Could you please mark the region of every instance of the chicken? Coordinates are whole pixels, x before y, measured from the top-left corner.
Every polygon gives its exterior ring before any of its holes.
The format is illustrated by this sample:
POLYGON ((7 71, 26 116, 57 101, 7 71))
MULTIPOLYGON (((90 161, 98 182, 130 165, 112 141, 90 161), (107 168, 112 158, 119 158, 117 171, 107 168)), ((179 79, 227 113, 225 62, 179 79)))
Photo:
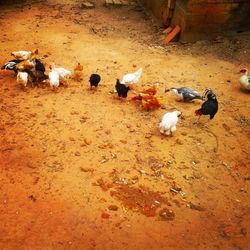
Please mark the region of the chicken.
POLYGON ((213 119, 218 110, 218 102, 216 96, 211 89, 206 89, 205 91, 204 98, 208 98, 207 99, 202 105, 201 108, 195 111, 196 116, 200 116, 199 117, 196 123, 198 122, 202 114, 203 115, 208 115, 210 116, 210 120, 213 119))
POLYGON ((129 85, 128 87, 120 83, 119 79, 117 79, 115 88, 117 92, 119 97, 121 97, 126 98, 127 96, 127 94, 130 89, 129 85))
POLYGON ((1 70, 13 70, 16 74, 18 71, 16 67, 17 65, 18 64, 24 60, 10 60, 1 67, 1 70))
POLYGON ((191 101, 195 99, 198 99, 203 100, 202 96, 200 96, 200 94, 198 92, 186 87, 183 87, 179 88, 171 88, 167 89, 166 87, 165 92, 171 91, 169 92, 171 92, 178 96, 181 100, 186 101, 191 101))
POLYGON ((141 76, 142 72, 143 69, 141 67, 140 69, 133 73, 129 73, 123 76, 123 78, 121 82, 121 84, 130 85, 132 85, 137 84, 141 76))
POLYGON ((240 83, 243 88, 247 90, 250 90, 250 76, 248 74, 248 70, 245 68, 239 71, 242 73, 244 73, 240 78, 240 83))
POLYGON ((96 89, 97 88, 99 83, 101 79, 100 75, 96 74, 92 74, 90 77, 89 81, 90 83, 90 87, 92 90, 93 85, 96 89))
POLYGON ((79 81, 81 81, 81 78, 83 74, 83 66, 79 63, 75 66, 74 70, 74 74, 73 76, 74 80, 79 81))
POLYGON ((26 87, 28 82, 28 74, 27 72, 23 72, 19 71, 17 75, 17 83, 23 85, 21 86, 26 87))
POLYGON ((51 88, 54 89, 58 87, 59 87, 60 83, 59 79, 59 75, 58 72, 54 71, 56 70, 52 70, 49 72, 48 79, 43 82, 48 82, 51 88))
POLYGON ((36 59, 34 60, 35 66, 35 67, 30 70, 25 70, 30 76, 32 79, 32 85, 33 87, 33 82, 41 83, 46 79, 49 77, 46 75, 45 74, 45 67, 44 65, 40 60, 36 59))
POLYGON ((159 102, 159 101, 156 96, 151 95, 147 95, 147 94, 142 97, 142 108, 143 108, 148 111, 151 110, 156 109, 161 107, 160 103, 159 102))
POLYGON ((59 76, 59 79, 62 84, 68 85, 68 81, 72 74, 70 73, 72 72, 62 67, 57 67, 56 68, 55 63, 53 63, 50 65, 50 69, 53 71, 57 72, 59 76))
POLYGON ((146 111, 152 110, 158 108, 162 107, 161 106, 159 102, 159 98, 157 96, 156 98, 157 89, 158 85, 154 85, 154 86, 140 92, 135 96, 130 99, 130 101, 137 101, 135 100, 141 101, 142 107, 142 108, 148 110, 146 111))
POLYGON ((25 60, 23 61, 22 61, 16 65, 16 69, 19 71, 32 70, 34 67, 35 69, 35 66, 36 64, 34 60, 25 60))
POLYGON ((24 60, 33 59, 32 57, 38 54, 38 49, 33 50, 35 51, 15 51, 10 54, 16 58, 14 59, 20 60, 24 60))
POLYGON ((164 115, 161 122, 159 126, 160 130, 160 134, 161 133, 165 135, 170 135, 174 132, 176 131, 176 126, 178 121, 178 117, 182 116, 180 111, 172 111, 174 112, 169 112, 164 115))
POLYGON ((158 86, 160 85, 158 83, 153 86, 147 89, 140 92, 140 93, 152 95, 156 95, 158 86))

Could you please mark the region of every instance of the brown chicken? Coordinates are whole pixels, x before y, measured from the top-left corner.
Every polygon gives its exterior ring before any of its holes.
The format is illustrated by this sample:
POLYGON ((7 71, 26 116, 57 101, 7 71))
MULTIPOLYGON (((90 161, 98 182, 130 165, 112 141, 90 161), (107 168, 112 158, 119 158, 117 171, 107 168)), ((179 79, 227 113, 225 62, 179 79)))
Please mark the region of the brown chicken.
POLYGON ((24 60, 26 61, 22 61, 16 65, 16 69, 20 71, 29 70, 33 69, 35 66, 35 62, 30 60, 24 60))
POLYGON ((140 92, 140 93, 152 95, 153 96, 154 94, 155 96, 157 92, 157 88, 155 85, 147 89, 140 92))
POLYGON ((79 62, 74 69, 74 72, 73 79, 77 81, 81 81, 81 78, 83 74, 83 67, 79 62))
POLYGON ((144 90, 138 94, 138 95, 131 98, 130 101, 141 101, 142 107, 144 109, 148 111, 151 110, 156 109, 161 107, 161 103, 160 105, 158 98, 154 95, 156 94, 156 90, 153 86, 152 88, 145 90, 144 90))

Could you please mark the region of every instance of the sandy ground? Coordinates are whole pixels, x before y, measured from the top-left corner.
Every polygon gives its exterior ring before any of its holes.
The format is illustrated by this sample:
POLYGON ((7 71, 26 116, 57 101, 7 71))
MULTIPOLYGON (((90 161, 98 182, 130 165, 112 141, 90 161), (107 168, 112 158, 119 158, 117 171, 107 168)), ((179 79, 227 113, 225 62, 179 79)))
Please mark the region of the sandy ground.
POLYGON ((41 56, 48 56, 43 60, 47 66, 53 61, 71 70, 79 60, 84 66, 84 76, 81 82, 70 81, 69 88, 60 87, 56 93, 46 88, 30 87, 24 92, 16 83, 14 72, 0 71, 0 222, 0 249, 193 249, 249 249, 250 204, 249 199, 249 139, 250 133, 249 94, 240 89, 238 72, 241 66, 250 66, 249 52, 250 42, 249 35, 241 33, 227 39, 220 37, 215 41, 186 44, 173 43, 165 48, 161 47, 161 30, 148 13, 138 7, 131 6, 113 9, 104 8, 100 0, 95 10, 81 10, 77 1, 49 1, 28 5, 1 6, 0 23, 1 28, 0 45, 0 64, 4 63, 11 58, 9 53, 14 50, 39 48, 41 56), (143 111, 139 105, 119 100, 116 95, 108 93, 114 88, 116 78, 141 66, 145 68, 138 89, 144 89, 156 82, 160 82, 158 93, 164 108, 150 112, 143 111), (170 93, 164 93, 165 87, 188 85, 202 92, 207 87, 211 87, 217 95, 219 102, 219 112, 211 122, 207 123, 207 117, 202 117, 200 125, 194 125, 194 111, 200 107, 200 101, 189 103, 178 102, 170 93), (174 109, 182 111, 185 119, 179 122, 176 133, 171 137, 164 137, 159 133, 158 124, 165 112, 174 109), (90 92, 88 81, 90 74, 97 72, 103 77, 98 90, 90 92))

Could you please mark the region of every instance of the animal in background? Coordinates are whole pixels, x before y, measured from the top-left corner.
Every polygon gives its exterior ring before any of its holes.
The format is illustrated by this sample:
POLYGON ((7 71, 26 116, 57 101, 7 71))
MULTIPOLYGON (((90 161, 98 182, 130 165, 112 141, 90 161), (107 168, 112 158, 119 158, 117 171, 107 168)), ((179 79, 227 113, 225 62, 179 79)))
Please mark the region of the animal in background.
POLYGON ((123 76, 123 78, 120 83, 126 85, 132 85, 137 84, 142 74, 143 68, 139 68, 136 72, 132 73, 129 73, 123 76))
POLYGON ((160 124, 159 125, 160 133, 166 135, 170 135, 174 132, 176 131, 176 127, 178 120, 182 113, 179 111, 175 111, 171 112, 168 112, 164 115, 160 124))
POLYGON ((210 120, 213 119, 218 110, 218 102, 216 96, 210 88, 209 88, 205 90, 204 99, 208 99, 202 104, 201 108, 195 111, 196 116, 199 116, 197 122, 195 123, 197 123, 202 115, 208 115, 210 116, 210 120))
POLYGON ((240 83, 243 88, 247 90, 250 90, 250 76, 248 75, 248 71, 245 67, 244 69, 242 69, 241 68, 240 73, 244 73, 243 74, 240 78, 240 83))
POLYGON ((120 82, 118 78, 116 82, 115 88, 117 92, 119 97, 121 97, 126 98, 127 96, 127 94, 130 89, 130 87, 128 86, 126 86, 120 83, 120 82))
POLYGON ((23 60, 34 59, 33 57, 35 57, 38 53, 38 49, 33 50, 35 51, 15 51, 10 54, 15 57, 15 59, 19 60, 23 60))
POLYGON ((53 71, 57 72, 59 76, 59 79, 62 84, 68 85, 68 81, 70 78, 72 74, 70 73, 72 72, 62 67, 57 67, 56 68, 55 63, 53 63, 50 65, 50 69, 53 71))
POLYGON ((77 81, 81 81, 81 78, 83 74, 83 66, 78 62, 79 63, 75 66, 74 70, 73 79, 77 81))
POLYGON ((90 86, 91 90, 93 86, 94 87, 97 88, 99 83, 101 80, 101 79, 100 75, 96 74, 92 74, 90 77, 89 82, 90 82, 90 86))
POLYGON ((27 72, 23 72, 19 71, 17 74, 17 80, 16 80, 18 84, 20 84, 24 87, 26 87, 28 82, 28 74, 27 72))
POLYGON ((171 92, 178 96, 181 100, 186 101, 191 101, 195 99, 198 99, 203 100, 203 98, 198 92, 186 87, 183 87, 179 88, 167 88, 165 89, 165 93, 170 91, 171 92))
POLYGON ((23 61, 24 60, 10 60, 1 67, 1 70, 12 70, 16 73, 18 72, 17 67, 16 67, 19 63, 23 61))

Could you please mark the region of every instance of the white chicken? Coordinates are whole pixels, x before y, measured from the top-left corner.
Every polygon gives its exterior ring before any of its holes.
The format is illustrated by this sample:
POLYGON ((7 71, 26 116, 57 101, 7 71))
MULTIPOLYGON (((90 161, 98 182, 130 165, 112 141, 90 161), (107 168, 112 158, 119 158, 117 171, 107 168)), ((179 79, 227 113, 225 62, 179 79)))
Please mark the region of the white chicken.
POLYGON ((24 87, 26 87, 28 82, 28 74, 27 72, 23 72, 19 71, 17 75, 17 80, 16 80, 18 84, 20 84, 24 87))
POLYGON ((164 115, 161 122, 159 126, 160 130, 160 133, 167 135, 169 135, 175 131, 176 131, 176 125, 178 121, 178 117, 182 116, 180 111, 172 111, 174 112, 169 112, 164 115))
POLYGON ((126 85, 132 85, 138 83, 139 80, 141 76, 143 68, 139 68, 136 72, 132 73, 129 73, 123 76, 123 78, 120 83, 126 85))
POLYGON ((19 60, 23 60, 34 59, 31 57, 38 54, 38 49, 33 50, 35 51, 15 51, 10 54, 15 57, 15 59, 19 60))
POLYGON ((243 73, 245 74, 240 77, 240 82, 241 86, 245 89, 250 90, 250 76, 248 74, 248 70, 245 68, 239 71, 242 73, 243 73))
MULTIPOLYGON (((48 81, 51 88, 54 89, 58 87, 59 87, 60 82, 59 80, 59 76, 58 72, 57 72, 54 70, 53 70, 49 72, 48 77, 48 81)), ((46 79, 45 81, 47 81, 46 79)))
POLYGON ((60 82, 67 85, 68 84, 68 80, 69 80, 72 74, 71 71, 68 70, 62 67, 57 67, 56 68, 55 63, 53 63, 50 65, 50 69, 58 73, 60 82))

